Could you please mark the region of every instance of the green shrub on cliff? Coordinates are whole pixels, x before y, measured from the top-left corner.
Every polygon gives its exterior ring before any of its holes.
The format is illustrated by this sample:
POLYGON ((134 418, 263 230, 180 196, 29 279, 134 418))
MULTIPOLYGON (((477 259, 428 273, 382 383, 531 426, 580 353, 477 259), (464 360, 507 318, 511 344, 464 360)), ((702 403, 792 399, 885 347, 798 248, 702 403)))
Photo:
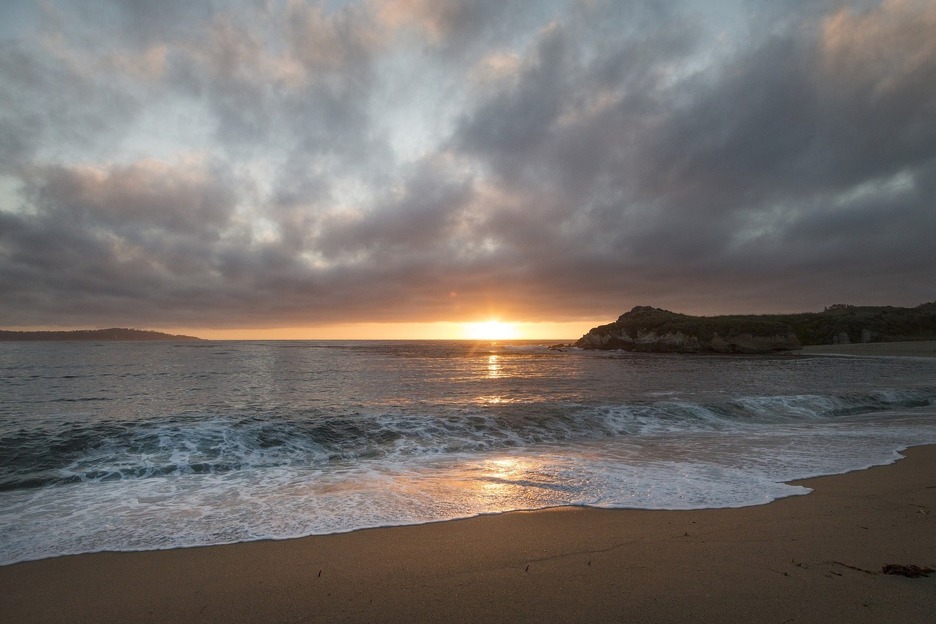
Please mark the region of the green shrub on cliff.
POLYGON ((771 315, 765 318, 777 319, 789 323, 804 345, 834 344, 841 342, 886 342, 936 339, 936 301, 911 308, 884 306, 831 306, 822 312, 785 315, 771 315))
POLYGON ((769 337, 787 335, 792 332, 802 345, 869 342, 883 342, 936 339, 936 302, 929 302, 913 308, 905 308, 886 306, 857 306, 842 304, 831 305, 822 312, 775 315, 731 315, 710 317, 692 316, 646 306, 639 306, 620 316, 616 322, 594 328, 575 344, 584 348, 635 348, 631 343, 641 335, 652 333, 658 336, 682 334, 704 343, 711 341, 716 335, 724 339, 745 335, 756 337, 769 337))

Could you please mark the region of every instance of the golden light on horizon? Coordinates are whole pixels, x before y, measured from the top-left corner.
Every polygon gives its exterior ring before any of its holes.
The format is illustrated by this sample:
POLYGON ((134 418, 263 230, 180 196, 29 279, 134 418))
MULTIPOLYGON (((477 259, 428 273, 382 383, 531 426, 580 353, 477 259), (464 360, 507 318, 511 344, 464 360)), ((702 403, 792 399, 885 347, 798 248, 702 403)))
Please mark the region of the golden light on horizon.
MULTIPOLYGON (((550 322, 510 321, 495 320, 480 322, 441 321, 385 323, 345 323, 304 327, 294 326, 275 328, 221 328, 180 326, 164 327, 144 327, 167 333, 189 335, 211 340, 478 340, 483 341, 540 339, 558 342, 563 342, 577 339, 593 327, 608 322, 606 317, 590 320, 550 322)), ((74 327, 17 327, 21 330, 45 329, 50 330, 75 329, 74 327)))
POLYGON ((463 327, 463 332, 466 338, 478 340, 506 340, 517 339, 521 337, 521 333, 519 329, 515 324, 492 319, 484 322, 465 323, 463 327))

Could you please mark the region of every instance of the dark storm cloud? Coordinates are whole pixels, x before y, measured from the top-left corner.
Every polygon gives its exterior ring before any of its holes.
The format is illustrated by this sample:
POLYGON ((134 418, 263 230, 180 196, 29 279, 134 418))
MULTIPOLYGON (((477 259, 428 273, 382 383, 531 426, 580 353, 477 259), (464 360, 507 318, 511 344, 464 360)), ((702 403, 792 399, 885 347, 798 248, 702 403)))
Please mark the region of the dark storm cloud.
POLYGON ((106 170, 87 168, 44 167, 27 173, 25 192, 35 210, 29 213, 3 213, 3 227, 0 231, 4 291, 13 299, 47 298, 46 306, 37 307, 32 322, 52 322, 61 314, 73 314, 82 319, 118 302, 130 318, 149 306, 162 306, 161 298, 177 291, 210 284, 213 270, 212 250, 231 217, 233 195, 218 172, 208 172, 192 164, 172 170, 146 163, 106 170), (54 308, 64 302, 69 306, 64 310, 54 308))
POLYGON ((313 246, 329 258, 366 253, 377 253, 391 256, 418 251, 423 252, 447 245, 457 234, 458 219, 472 195, 472 180, 452 179, 444 168, 431 162, 418 163, 415 171, 397 197, 376 204, 369 213, 334 217, 326 221, 313 246))
MULTIPOLYGON (((547 33, 516 83, 494 94, 479 110, 462 120, 457 144, 490 163, 496 174, 565 197, 567 221, 587 213, 587 224, 563 241, 588 252, 569 250, 566 279, 588 274, 599 288, 577 287, 599 299, 612 274, 618 282, 615 294, 648 292, 645 275, 661 281, 670 301, 704 289, 715 301, 741 288, 755 293, 742 307, 764 306, 776 281, 795 285, 794 306, 822 300, 823 293, 860 299, 880 293, 907 299, 931 297, 933 261, 920 254, 936 231, 936 213, 927 207, 933 198, 928 180, 936 151, 932 113, 936 97, 936 51, 926 41, 934 19, 932 8, 894 3, 867 14, 831 14, 821 24, 793 23, 787 30, 752 39, 750 50, 671 86, 664 65, 680 53, 690 62, 684 42, 694 39, 662 27, 641 40, 623 42, 592 64, 582 64, 563 30, 547 33), (618 85, 625 91, 606 109, 561 123, 562 107, 575 103, 578 92, 593 94, 618 85), (595 68, 609 57, 620 59, 620 74, 605 83, 595 68)), ((528 253, 531 276, 543 282, 557 279, 553 267, 528 253)))
POLYGON ((748 4, 728 22, 708 22, 705 3, 618 2, 486 3, 373 1, 326 4, 303 2, 227 4, 213 11, 208 3, 47 4, 35 38, 0 42, 0 287, 4 293, 0 324, 273 326, 333 322, 470 318, 495 308, 524 319, 551 320, 613 316, 635 304, 650 304, 700 312, 813 309, 835 302, 912 304, 935 298, 936 168, 936 9, 921 1, 748 4))

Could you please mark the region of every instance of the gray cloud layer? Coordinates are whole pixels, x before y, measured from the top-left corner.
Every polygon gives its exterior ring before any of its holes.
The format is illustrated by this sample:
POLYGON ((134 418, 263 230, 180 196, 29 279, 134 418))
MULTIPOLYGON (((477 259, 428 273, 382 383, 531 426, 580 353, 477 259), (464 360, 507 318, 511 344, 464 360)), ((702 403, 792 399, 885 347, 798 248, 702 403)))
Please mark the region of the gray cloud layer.
POLYGON ((936 298, 936 6, 926 1, 771 3, 770 14, 756 1, 709 14, 712 3, 577 1, 547 3, 434 1, 321 3, 249 1, 212 12, 206 2, 47 2, 17 14, 21 33, 0 42, 0 325, 272 326, 356 321, 467 320, 492 310, 527 321, 610 317, 641 302, 697 312, 802 310, 837 302, 913 304, 936 298))

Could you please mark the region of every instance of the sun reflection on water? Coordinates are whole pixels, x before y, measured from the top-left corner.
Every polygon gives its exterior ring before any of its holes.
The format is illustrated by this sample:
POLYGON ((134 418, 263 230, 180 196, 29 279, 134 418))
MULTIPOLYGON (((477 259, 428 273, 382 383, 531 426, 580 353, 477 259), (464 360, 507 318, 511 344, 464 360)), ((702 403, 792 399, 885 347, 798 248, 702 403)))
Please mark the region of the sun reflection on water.
POLYGON ((498 355, 493 354, 488 356, 487 363, 487 378, 493 379, 501 377, 503 373, 502 370, 502 366, 500 363, 498 355))
POLYGON ((513 403, 513 401, 507 397, 500 395, 486 395, 484 396, 480 396, 476 398, 475 402, 486 405, 499 405, 504 404, 513 403))

